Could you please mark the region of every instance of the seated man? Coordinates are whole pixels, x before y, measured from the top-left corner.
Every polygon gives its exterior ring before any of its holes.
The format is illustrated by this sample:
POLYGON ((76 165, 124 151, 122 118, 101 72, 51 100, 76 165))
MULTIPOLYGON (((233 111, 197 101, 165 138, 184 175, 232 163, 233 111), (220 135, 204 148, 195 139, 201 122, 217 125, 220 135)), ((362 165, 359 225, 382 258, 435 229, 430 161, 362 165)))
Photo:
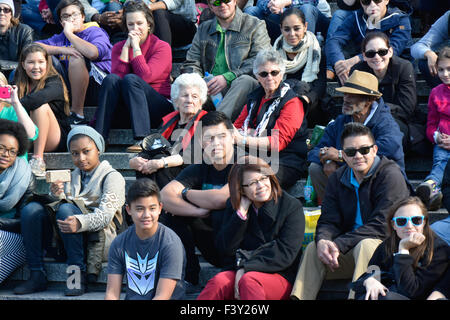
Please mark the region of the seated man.
POLYGON ((146 178, 136 180, 128 191, 126 210, 133 220, 133 224, 113 241, 110 248, 108 262, 108 278, 105 299, 110 300, 118 300, 120 297, 123 275, 127 273, 127 280, 126 299, 135 300, 149 299, 158 300, 181 299, 184 295, 183 281, 185 256, 183 245, 178 236, 171 229, 157 222, 162 209, 159 190, 155 182, 146 178))
POLYGON ((243 13, 236 5, 236 0, 215 1, 209 0, 209 7, 216 17, 201 23, 192 42, 192 46, 187 53, 186 60, 182 68, 183 72, 196 72, 204 76, 206 71, 214 76, 208 83, 208 95, 213 96, 220 93, 225 97, 215 109, 224 112, 232 121, 238 116, 247 100, 247 94, 255 89, 258 85, 257 80, 251 76, 254 58, 259 51, 270 48, 270 41, 264 21, 243 13))
POLYGON ((449 10, 435 22, 424 36, 417 42, 411 46, 411 53, 412 57, 418 60, 419 69, 424 76, 429 86, 432 88, 442 83, 442 82, 437 75, 437 68, 436 64, 437 58, 437 51, 446 44, 447 46, 450 39, 450 10, 449 10))
MULTIPOLYGON (((226 206, 226 202, 229 197, 228 174, 234 162, 235 157, 233 127, 232 123, 223 113, 216 111, 208 112, 201 120, 202 124, 201 142, 204 158, 200 164, 192 164, 181 171, 177 178, 166 185, 161 192, 164 209, 173 215, 170 226, 181 238, 186 249, 187 259, 186 281, 196 285, 198 281, 199 263, 195 253, 195 245, 200 250, 204 258, 212 264, 219 266, 220 262, 214 244, 215 235, 220 227, 222 215, 218 210, 223 210, 226 206)), ((198 158, 196 153, 194 160, 198 158)))
MULTIPOLYGON (((387 7, 389 0, 360 0, 362 8, 357 10, 347 17, 337 29, 334 34, 327 38, 325 48, 325 52, 327 59, 327 65, 333 68, 342 85, 346 81, 349 76, 352 66, 363 60, 361 52, 361 44, 367 33, 375 30, 385 32, 389 37, 390 43, 396 56, 401 56, 406 48, 409 48, 412 42, 409 15, 395 7, 387 7)), ((408 58, 408 54, 402 57, 408 58)))
POLYGON ((407 184, 399 167, 395 162, 377 154, 378 148, 374 137, 369 128, 360 123, 346 123, 341 138, 341 143, 344 151, 343 156, 346 164, 331 175, 322 204, 321 215, 317 224, 315 242, 310 243, 303 254, 303 259, 300 266, 291 296, 301 300, 315 299, 324 279, 342 279, 353 278, 353 282, 367 271, 369 261, 374 251, 386 236, 386 223, 385 218, 390 207, 396 202, 410 195, 407 184))
POLYGON ((392 116, 389 109, 385 104, 378 89, 378 80, 373 74, 355 70, 344 86, 336 89, 338 91, 344 93, 342 112, 343 114, 338 117, 326 127, 324 134, 319 143, 308 154, 308 160, 310 163, 309 172, 314 189, 315 189, 319 199, 323 199, 328 178, 343 163, 342 148, 340 137, 346 123, 353 122, 357 122, 362 123, 368 127, 374 136, 380 154, 395 161, 404 172, 404 155, 402 147, 402 134, 398 125, 392 116))

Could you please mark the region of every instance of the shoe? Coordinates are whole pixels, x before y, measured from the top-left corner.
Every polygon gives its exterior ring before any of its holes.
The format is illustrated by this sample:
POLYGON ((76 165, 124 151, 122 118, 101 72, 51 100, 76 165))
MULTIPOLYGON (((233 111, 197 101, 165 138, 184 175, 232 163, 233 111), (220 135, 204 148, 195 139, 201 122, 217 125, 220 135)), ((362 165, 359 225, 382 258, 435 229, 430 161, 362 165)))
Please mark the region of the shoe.
POLYGON ((143 151, 142 146, 141 148, 142 140, 133 145, 128 147, 126 150, 126 152, 131 153, 139 153, 143 151))
POLYGON ((97 281, 97 275, 92 273, 89 273, 87 276, 87 283, 90 284, 95 284, 97 281))
POLYGON ((436 211, 440 209, 441 207, 443 195, 441 191, 439 190, 438 190, 432 194, 428 205, 428 210, 431 211, 436 211))
POLYGON ((46 172, 46 165, 43 159, 38 157, 34 157, 34 155, 31 160, 30 159, 29 164, 31 168, 32 173, 37 177, 41 177, 45 176, 46 172))
POLYGON ((86 281, 87 281, 87 277, 86 272, 81 272, 81 275, 80 284, 79 288, 72 288, 66 287, 64 294, 66 296, 79 296, 84 294, 87 290, 86 281))
POLYGON ((334 80, 335 77, 335 73, 331 70, 327 70, 326 72, 326 76, 327 80, 334 80))
POLYGON ((47 280, 44 271, 38 270, 31 270, 30 279, 28 280, 24 283, 18 286, 14 289, 14 294, 19 295, 28 294, 37 292, 46 291, 47 289, 47 280))
POLYGON ((76 126, 83 125, 88 125, 89 122, 84 118, 82 118, 78 115, 76 113, 72 112, 68 118, 69 123, 71 127, 72 128, 76 126))
POLYGON ((431 180, 428 180, 421 183, 416 189, 416 194, 422 201, 426 207, 430 210, 438 210, 440 207, 442 199, 442 194, 435 181, 431 180))

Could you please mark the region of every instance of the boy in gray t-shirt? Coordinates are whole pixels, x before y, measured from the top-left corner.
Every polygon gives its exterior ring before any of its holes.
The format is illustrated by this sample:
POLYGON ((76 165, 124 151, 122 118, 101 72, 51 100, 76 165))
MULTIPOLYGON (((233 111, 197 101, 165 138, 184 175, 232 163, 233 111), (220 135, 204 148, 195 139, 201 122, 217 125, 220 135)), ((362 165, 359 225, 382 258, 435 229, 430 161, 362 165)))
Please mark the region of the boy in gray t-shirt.
POLYGON ((105 299, 119 299, 124 273, 127 277, 126 299, 142 300, 159 299, 182 299, 184 295, 184 283, 185 252, 181 241, 173 230, 157 222, 162 209, 158 187, 152 180, 143 178, 133 183, 128 192, 126 210, 132 218, 134 224, 116 238, 111 245, 109 253, 108 266, 108 278, 105 299))

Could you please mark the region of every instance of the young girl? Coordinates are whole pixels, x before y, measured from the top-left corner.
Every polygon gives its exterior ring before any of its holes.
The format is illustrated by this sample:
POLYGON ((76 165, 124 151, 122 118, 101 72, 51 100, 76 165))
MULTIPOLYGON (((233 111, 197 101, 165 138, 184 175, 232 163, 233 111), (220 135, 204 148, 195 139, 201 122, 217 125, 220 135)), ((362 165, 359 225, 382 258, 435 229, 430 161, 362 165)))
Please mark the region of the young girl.
POLYGON ((409 197, 394 205, 387 216, 388 237, 375 251, 369 263, 369 271, 354 283, 357 294, 362 294, 360 298, 376 300, 381 299, 393 300, 406 299, 426 299, 430 294, 446 271, 449 262, 448 257, 448 246, 442 239, 436 236, 430 227, 428 213, 424 205, 418 197, 409 197))
POLYGON ((53 67, 51 57, 44 48, 37 44, 32 44, 23 50, 20 58, 20 62, 16 71, 15 78, 15 82, 18 88, 18 96, 22 105, 30 114, 31 118, 37 126, 39 130, 39 135, 34 142, 34 152, 30 164, 33 173, 37 176, 44 176, 46 167, 43 158, 43 153, 53 151, 66 151, 65 144, 67 135, 70 130, 70 126, 68 121, 69 109, 69 102, 67 90, 61 77, 53 67))
POLYGON ((450 122, 449 118, 450 114, 450 47, 444 47, 439 53, 437 63, 437 69, 439 77, 443 83, 432 89, 429 99, 428 106, 428 116, 426 133, 429 140, 435 144, 433 155, 433 165, 430 173, 421 184, 417 187, 416 192, 417 196, 427 205, 429 210, 435 210, 439 208, 442 200, 442 194, 440 191, 444 170, 450 155, 450 122))

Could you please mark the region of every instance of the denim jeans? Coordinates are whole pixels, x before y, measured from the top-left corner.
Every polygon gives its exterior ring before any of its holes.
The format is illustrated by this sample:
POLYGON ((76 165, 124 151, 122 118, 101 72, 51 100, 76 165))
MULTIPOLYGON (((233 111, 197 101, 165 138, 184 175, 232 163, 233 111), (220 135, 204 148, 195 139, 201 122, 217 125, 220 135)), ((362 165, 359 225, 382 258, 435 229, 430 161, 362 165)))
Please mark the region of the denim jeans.
MULTIPOLYGON (((354 13, 354 11, 342 10, 338 9, 340 10, 336 10, 332 16, 328 29, 327 37, 326 40, 330 39, 334 35, 338 28, 343 22, 346 18, 354 13)), ((333 66, 332 66, 327 63, 327 70, 333 70, 333 66)))
MULTIPOLYGON (((309 4, 304 4, 297 7, 305 14, 306 21, 308 24, 307 30, 315 34, 317 32, 321 32, 325 39, 330 21, 330 19, 323 14, 316 6, 309 4)), ((262 9, 256 6, 245 8, 244 12, 250 15, 257 17, 262 20, 266 21, 267 26, 270 38, 273 42, 281 34, 280 27, 280 14, 265 14, 262 9)))
POLYGON ((442 239, 447 242, 447 243, 450 247, 450 217, 448 217, 444 219, 436 222, 431 225, 432 230, 442 239))
MULTIPOLYGON (((26 253, 27 260, 30 270, 43 270, 43 263, 44 249, 49 245, 52 238, 52 224, 48 213, 42 204, 35 202, 31 202, 22 209, 21 216, 21 230, 26 253)), ((59 232, 64 244, 64 248, 67 255, 67 264, 79 266, 81 271, 86 271, 83 233, 65 233, 59 232)), ((79 208, 72 204, 64 203, 57 209, 56 216, 56 220, 64 220, 70 216, 83 214, 79 208)))
POLYGON ((429 70, 428 65, 427 59, 422 59, 418 60, 418 67, 420 71, 424 77, 426 82, 429 86, 431 88, 433 88, 441 84, 442 82, 438 76, 432 76, 429 70))
POLYGON ((430 174, 426 177, 424 181, 428 180, 432 180, 436 182, 438 187, 439 186, 441 185, 445 168, 450 157, 450 151, 446 150, 436 145, 434 146, 433 155, 433 165, 430 174))
POLYGON ((41 0, 27 0, 27 3, 22 4, 21 17, 24 23, 28 25, 37 32, 39 33, 45 25, 46 24, 43 20, 38 9, 39 4, 41 0))

